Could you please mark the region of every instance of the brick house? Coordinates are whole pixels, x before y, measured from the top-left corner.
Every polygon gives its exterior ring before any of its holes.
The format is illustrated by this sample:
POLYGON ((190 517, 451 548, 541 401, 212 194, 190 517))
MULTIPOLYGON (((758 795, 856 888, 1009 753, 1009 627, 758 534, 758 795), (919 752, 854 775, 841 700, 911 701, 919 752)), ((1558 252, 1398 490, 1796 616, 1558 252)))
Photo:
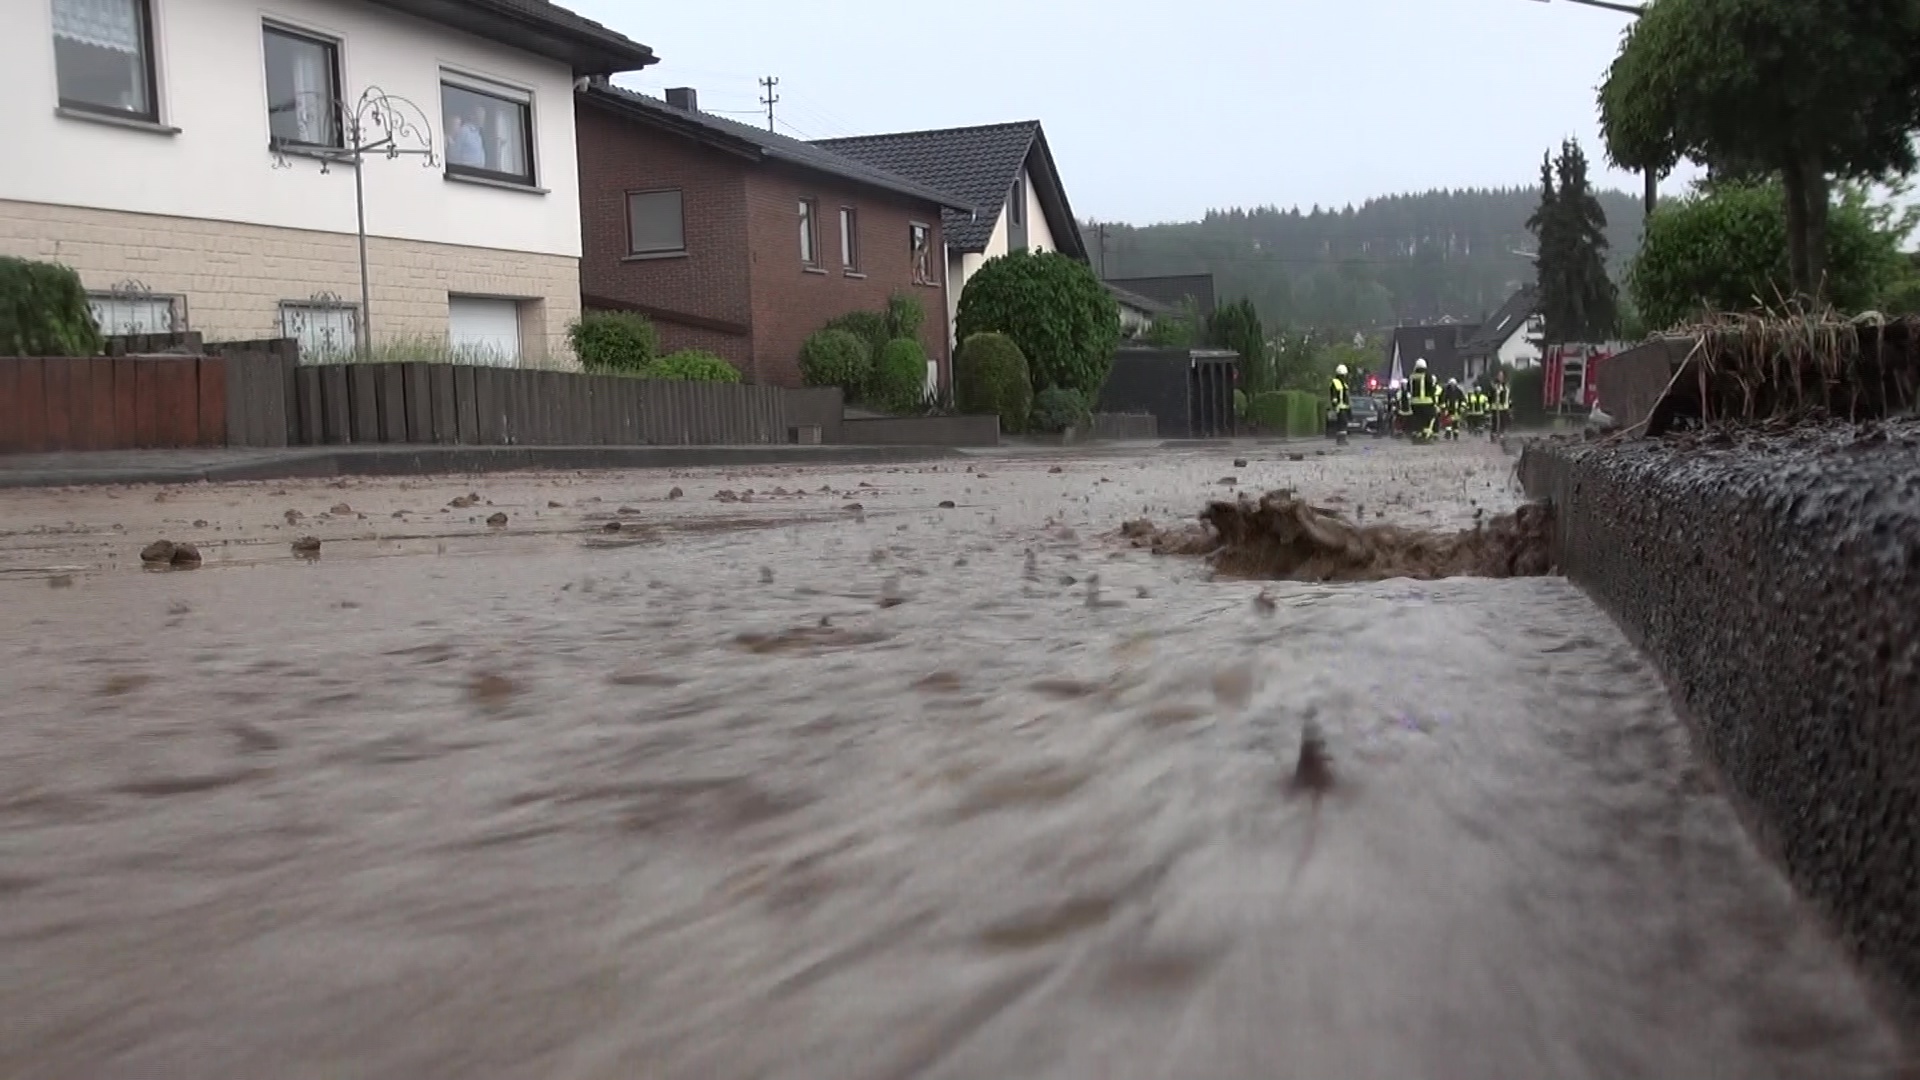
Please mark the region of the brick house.
POLYGON ((855 310, 881 310, 894 292, 918 297, 927 316, 920 337, 934 365, 929 381, 947 385, 949 338, 942 211, 970 213, 964 202, 932 188, 819 147, 699 111, 694 90, 674 88, 663 101, 596 81, 575 96, 584 247, 581 268, 583 304, 591 309, 639 311, 654 320, 663 349, 697 348, 714 352, 738 366, 749 382, 799 386, 799 352, 805 339, 833 317, 855 310))

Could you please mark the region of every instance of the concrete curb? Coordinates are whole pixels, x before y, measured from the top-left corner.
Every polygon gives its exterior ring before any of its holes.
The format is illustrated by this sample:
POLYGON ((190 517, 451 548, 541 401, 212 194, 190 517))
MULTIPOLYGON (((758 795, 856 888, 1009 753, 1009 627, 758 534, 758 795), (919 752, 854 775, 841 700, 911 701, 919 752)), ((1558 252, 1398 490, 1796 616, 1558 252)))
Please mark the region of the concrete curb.
POLYGON ((1559 565, 1603 606, 1662 670, 1690 723, 1764 844, 1780 857, 1797 888, 1822 908, 1848 945, 1897 993, 1910 1017, 1920 1005, 1920 645, 1920 438, 1860 436, 1847 427, 1731 444, 1731 439, 1686 446, 1652 439, 1611 445, 1540 441, 1527 446, 1518 468, 1528 494, 1557 504, 1559 565))
POLYGON ((203 452, 175 455, 166 452, 83 454, 0 460, 0 488, 60 487, 111 484, 174 484, 362 476, 465 474, 537 470, 599 470, 802 465, 863 465, 926 462, 963 456, 952 447, 856 446, 529 447, 397 446, 301 448, 276 451, 203 452))

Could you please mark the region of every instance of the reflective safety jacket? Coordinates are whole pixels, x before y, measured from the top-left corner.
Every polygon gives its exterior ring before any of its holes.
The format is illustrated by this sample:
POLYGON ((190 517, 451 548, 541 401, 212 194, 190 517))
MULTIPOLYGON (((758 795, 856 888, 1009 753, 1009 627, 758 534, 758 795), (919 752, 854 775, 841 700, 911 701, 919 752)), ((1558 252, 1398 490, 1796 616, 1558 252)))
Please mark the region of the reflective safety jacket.
POLYGON ((1397 414, 1404 416, 1411 416, 1411 402, 1407 388, 1404 385, 1393 390, 1392 395, 1392 403, 1397 414))
POLYGON ((1469 391, 1466 400, 1466 414, 1472 416, 1481 416, 1487 412, 1488 404, 1486 395, 1479 390, 1469 391))
POLYGON ((1439 383, 1427 372, 1416 372, 1407 379, 1406 392, 1411 405, 1435 405, 1439 390, 1439 383))
POLYGON ((1440 400, 1442 404, 1448 411, 1456 413, 1460 412, 1466 397, 1465 392, 1455 384, 1443 388, 1440 392, 1440 400))
POLYGON ((1511 407, 1511 389, 1509 385, 1504 383, 1497 383, 1493 386, 1491 398, 1491 410, 1498 412, 1509 411, 1511 407))
POLYGON ((1330 400, 1332 409, 1339 410, 1350 408, 1350 393, 1345 381, 1337 376, 1330 378, 1330 400))

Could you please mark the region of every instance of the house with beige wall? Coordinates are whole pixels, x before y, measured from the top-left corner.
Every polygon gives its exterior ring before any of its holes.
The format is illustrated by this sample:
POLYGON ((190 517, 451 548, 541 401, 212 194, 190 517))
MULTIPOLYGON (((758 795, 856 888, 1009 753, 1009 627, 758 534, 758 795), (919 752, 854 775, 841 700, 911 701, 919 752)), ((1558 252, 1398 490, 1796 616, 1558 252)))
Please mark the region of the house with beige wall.
POLYGON ((295 336, 308 354, 351 349, 364 321, 375 343, 426 339, 496 363, 565 364, 567 323, 579 313, 581 234, 573 101, 576 81, 644 67, 656 59, 647 47, 543 0, 8 0, 8 32, 0 38, 0 144, 10 148, 0 178, 0 253, 63 263, 78 271, 107 333, 197 330, 209 341, 295 336), (393 133, 404 156, 367 155, 359 172, 348 159, 357 121, 362 143, 393 133), (370 310, 362 310, 357 220, 364 214, 370 310))
POLYGON ((1058 251, 1085 263, 1088 257, 1062 181, 1039 121, 1022 122, 821 140, 818 145, 954 195, 979 209, 973 211, 947 210, 942 218, 947 247, 945 282, 950 319, 955 316, 966 281, 988 260, 1017 250, 1058 251))

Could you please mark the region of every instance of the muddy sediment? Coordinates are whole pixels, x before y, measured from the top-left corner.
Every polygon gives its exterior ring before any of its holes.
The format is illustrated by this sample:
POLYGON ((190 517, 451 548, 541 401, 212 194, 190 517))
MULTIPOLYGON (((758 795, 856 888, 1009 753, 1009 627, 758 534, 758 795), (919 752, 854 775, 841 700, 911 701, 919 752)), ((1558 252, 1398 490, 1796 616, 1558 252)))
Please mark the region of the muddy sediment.
POLYGON ((1664 671, 1712 757, 1800 888, 1823 908, 1853 948, 1901 988, 1910 1008, 1920 1002, 1920 789, 1913 781, 1920 768, 1920 534, 1920 421, 1868 424, 1760 424, 1603 444, 1543 443, 1527 449, 1519 470, 1530 494, 1555 500, 1560 509, 1559 561, 1664 671))
POLYGON ((1404 577, 1425 580, 1462 576, 1493 578, 1540 576, 1552 571, 1554 512, 1549 503, 1528 504, 1464 530, 1426 530, 1390 524, 1358 524, 1332 509, 1315 506, 1289 491, 1272 491, 1259 498, 1211 502, 1200 516, 1201 525, 1161 530, 1145 519, 1126 523, 1121 532, 1138 547, 1149 547, 1158 554, 1205 555, 1221 573, 1239 577, 1334 582, 1370 581, 1404 577))
POLYGON ((408 479, 118 489, 0 494, 0 1077, 426 1080, 946 1080, 1296 1077, 1300 1080, 1738 1078, 1849 1080, 1896 1076, 1898 1034, 1699 768, 1656 673, 1586 596, 1560 577, 1324 584, 1239 580, 1110 540, 1122 519, 1186 515, 1228 470, 1251 492, 1293 488, 1310 504, 1445 534, 1516 507, 1497 449, 1465 445, 1256 455, 1240 467, 1219 447, 825 471, 813 467, 488 477, 477 506, 438 512, 473 481, 408 479), (194 574, 143 573, 139 547, 160 535, 199 545, 206 565, 194 574), (309 534, 326 545, 319 562, 290 558, 289 543, 309 534), (722 506, 717 491, 808 491, 722 506), (600 530, 625 505, 622 536, 600 530))

